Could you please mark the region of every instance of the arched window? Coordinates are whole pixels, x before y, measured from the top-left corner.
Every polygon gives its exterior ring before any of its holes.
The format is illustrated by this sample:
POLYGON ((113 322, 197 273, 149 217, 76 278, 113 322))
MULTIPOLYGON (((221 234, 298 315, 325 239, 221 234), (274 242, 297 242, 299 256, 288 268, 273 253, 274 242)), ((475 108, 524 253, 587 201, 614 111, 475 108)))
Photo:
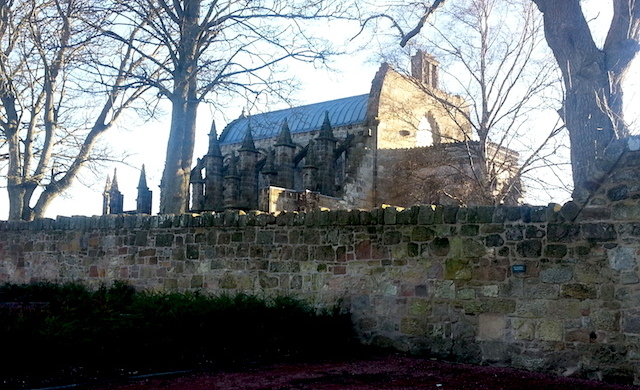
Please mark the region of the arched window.
POLYGON ((423 117, 418 125, 416 136, 416 146, 420 147, 431 146, 434 144, 440 143, 440 135, 438 127, 431 113, 429 113, 423 117))

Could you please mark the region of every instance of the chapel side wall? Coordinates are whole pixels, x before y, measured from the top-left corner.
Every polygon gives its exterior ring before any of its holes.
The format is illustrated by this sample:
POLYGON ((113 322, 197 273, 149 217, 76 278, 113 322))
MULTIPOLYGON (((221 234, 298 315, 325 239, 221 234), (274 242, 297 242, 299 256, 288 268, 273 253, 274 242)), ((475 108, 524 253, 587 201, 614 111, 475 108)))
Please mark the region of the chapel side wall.
POLYGON ((367 343, 469 362, 506 365, 561 374, 569 373, 639 382, 640 352, 640 323, 638 261, 640 250, 640 206, 630 198, 618 201, 625 208, 591 206, 581 211, 576 223, 574 205, 541 207, 483 207, 469 208, 418 206, 403 210, 391 208, 362 211, 314 211, 306 214, 284 213, 277 215, 226 212, 217 215, 71 217, 25 223, 0 223, 0 280, 19 283, 39 280, 84 282, 93 286, 121 279, 141 289, 164 291, 202 290, 214 293, 252 292, 270 295, 295 295, 323 307, 337 304, 350 311, 359 337, 367 343), (512 266, 526 266, 526 273, 513 273, 512 266))
POLYGON ((452 102, 453 106, 462 106, 465 102, 459 97, 449 95, 441 90, 419 85, 416 81, 408 78, 393 70, 389 69, 385 74, 380 90, 380 96, 377 117, 379 121, 378 130, 378 149, 409 148, 419 146, 416 134, 421 121, 425 116, 430 117, 435 123, 431 124, 432 131, 439 133, 435 142, 454 142, 469 139, 465 134, 471 132, 470 126, 461 125, 465 123, 463 116, 449 113, 436 98, 452 102))

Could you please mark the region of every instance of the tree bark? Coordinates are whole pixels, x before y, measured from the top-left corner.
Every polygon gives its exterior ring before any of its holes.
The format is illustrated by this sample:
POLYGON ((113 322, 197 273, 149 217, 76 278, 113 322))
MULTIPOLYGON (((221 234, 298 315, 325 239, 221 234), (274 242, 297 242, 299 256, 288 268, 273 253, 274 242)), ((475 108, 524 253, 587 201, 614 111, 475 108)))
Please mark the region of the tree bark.
POLYGON ((198 57, 198 38, 201 32, 199 20, 201 0, 184 0, 182 8, 176 10, 176 17, 181 19, 181 32, 174 74, 174 87, 171 95, 172 109, 171 125, 161 186, 160 207, 160 214, 180 214, 188 211, 188 200, 189 180, 192 162, 195 139, 197 108, 199 103, 197 87, 198 57))
POLYGON ((623 118, 622 93, 621 83, 631 61, 638 51, 638 15, 640 11, 640 4, 626 0, 614 0, 614 15, 607 39, 603 49, 599 49, 595 43, 583 14, 579 0, 533 0, 543 14, 546 40, 553 52, 562 73, 565 89, 565 99, 560 113, 564 120, 570 136, 572 169, 574 185, 574 200, 584 202, 597 184, 590 181, 590 174, 595 170, 597 161, 612 141, 628 134, 623 118))

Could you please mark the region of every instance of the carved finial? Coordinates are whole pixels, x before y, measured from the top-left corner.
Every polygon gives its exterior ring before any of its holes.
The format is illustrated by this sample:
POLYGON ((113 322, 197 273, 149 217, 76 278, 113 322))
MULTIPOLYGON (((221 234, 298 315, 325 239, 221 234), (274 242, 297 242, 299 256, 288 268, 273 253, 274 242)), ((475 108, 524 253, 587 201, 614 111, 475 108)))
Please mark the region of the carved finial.
POLYGON ((247 127, 243 141, 240 150, 249 150, 254 151, 256 150, 254 140, 252 134, 252 130, 250 125, 247 125, 247 127))
POLYGON ((119 191, 118 187, 117 178, 117 168, 114 168, 114 171, 113 178, 110 190, 115 192, 119 191))
POLYGON ((112 184, 111 183, 111 179, 109 175, 107 177, 105 186, 104 191, 106 193, 108 193, 111 189, 112 184))
POLYGON ((222 156, 222 153, 220 147, 215 124, 215 121, 212 121, 211 129, 209 135, 209 146, 207 154, 213 156, 222 156))
POLYGON ((138 189, 148 189, 146 175, 145 169, 145 165, 143 163, 142 167, 139 180, 138 189))
POLYGON ((277 146, 279 145, 294 146, 292 139, 288 122, 287 118, 285 118, 282 125, 281 129, 275 144, 277 146))
POLYGON ((325 115, 324 120, 319 133, 319 137, 322 138, 329 138, 333 139, 333 135, 332 128, 329 118, 329 111, 325 111, 325 115))

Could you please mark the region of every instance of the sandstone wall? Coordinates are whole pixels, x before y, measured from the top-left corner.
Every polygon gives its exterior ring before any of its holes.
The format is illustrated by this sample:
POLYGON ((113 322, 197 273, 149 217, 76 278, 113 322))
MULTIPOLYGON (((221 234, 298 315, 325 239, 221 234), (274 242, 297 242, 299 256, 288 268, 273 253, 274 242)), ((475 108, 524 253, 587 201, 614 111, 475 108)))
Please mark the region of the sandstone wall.
POLYGON ((497 363, 560 373, 578 372, 595 376, 637 378, 640 359, 640 321, 638 265, 640 221, 625 214, 616 216, 601 208, 577 222, 567 222, 564 213, 572 214, 572 208, 544 207, 482 207, 465 209, 423 206, 404 210, 343 211, 272 215, 227 213, 216 215, 166 217, 118 216, 60 218, 20 224, 4 222, 0 226, 0 277, 2 281, 27 282, 36 280, 81 281, 94 285, 119 278, 141 288, 160 290, 186 290, 201 289, 217 293, 245 291, 269 294, 291 294, 306 298, 321 306, 338 303, 352 312, 358 332, 365 342, 474 362, 497 363), (523 266, 526 272, 513 272, 523 266))

